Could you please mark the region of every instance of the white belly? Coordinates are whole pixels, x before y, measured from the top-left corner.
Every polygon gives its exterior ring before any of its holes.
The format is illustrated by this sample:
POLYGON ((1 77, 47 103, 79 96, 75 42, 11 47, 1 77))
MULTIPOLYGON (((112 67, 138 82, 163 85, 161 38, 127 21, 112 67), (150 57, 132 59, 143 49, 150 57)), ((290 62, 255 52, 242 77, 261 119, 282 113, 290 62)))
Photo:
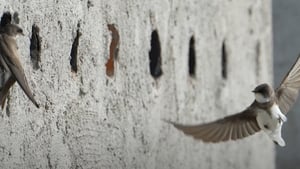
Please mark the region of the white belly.
POLYGON ((263 111, 263 110, 259 112, 257 116, 257 121, 260 128, 264 130, 269 130, 274 131, 278 126, 279 122, 277 118, 274 118, 269 114, 265 111, 263 111))
POLYGON ((267 112, 261 109, 258 113, 257 116, 257 121, 259 126, 264 132, 268 134, 270 138, 281 146, 285 146, 285 143, 281 136, 281 130, 283 122, 286 121, 286 118, 284 114, 282 114, 279 108, 275 103, 271 108, 270 111, 271 111, 270 114, 267 112))
POLYGON ((272 114, 273 118, 280 119, 284 122, 288 120, 287 119, 286 116, 282 113, 278 105, 277 104, 273 104, 273 106, 271 108, 271 116, 272 114))

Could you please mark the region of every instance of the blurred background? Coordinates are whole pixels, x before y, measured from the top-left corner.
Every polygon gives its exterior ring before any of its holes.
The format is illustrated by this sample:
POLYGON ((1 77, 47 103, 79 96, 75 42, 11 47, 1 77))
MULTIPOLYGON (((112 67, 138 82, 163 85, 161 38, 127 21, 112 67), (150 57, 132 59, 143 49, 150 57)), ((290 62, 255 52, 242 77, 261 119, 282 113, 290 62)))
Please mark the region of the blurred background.
MULTIPOLYGON (((273 53, 274 57, 274 82, 275 86, 278 86, 284 76, 296 59, 300 52, 300 0, 273 0, 273 41, 274 49, 273 53)), ((300 164, 300 104, 299 99, 292 109, 288 115, 288 121, 283 127, 283 136, 287 144, 285 148, 277 147, 276 150, 276 161, 277 169, 293 169, 300 164)))

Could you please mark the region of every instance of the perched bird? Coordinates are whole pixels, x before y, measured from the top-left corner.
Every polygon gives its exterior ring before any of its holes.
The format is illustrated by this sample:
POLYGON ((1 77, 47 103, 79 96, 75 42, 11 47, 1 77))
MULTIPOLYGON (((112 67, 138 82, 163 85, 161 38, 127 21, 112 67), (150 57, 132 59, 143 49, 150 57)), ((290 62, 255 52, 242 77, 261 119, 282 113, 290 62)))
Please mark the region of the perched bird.
POLYGON ((4 25, 1 25, 0 30, 0 61, 1 65, 9 75, 5 82, 0 91, 0 103, 2 107, 3 108, 5 101, 6 98, 9 92, 10 87, 17 81, 25 93, 28 97, 33 103, 36 107, 39 107, 39 105, 34 98, 32 93, 29 87, 26 79, 25 74, 20 61, 19 60, 19 55, 17 50, 18 48, 15 39, 17 35, 24 35, 22 29, 16 25, 14 24, 8 23, 4 25))
POLYGON ((185 125, 179 124, 169 121, 167 121, 175 126, 178 129, 184 132, 185 134, 201 140, 205 142, 217 142, 240 139, 251 135, 262 130, 277 144, 281 146, 285 146, 285 142, 281 136, 281 129, 282 125, 287 119, 285 116, 295 102, 298 96, 300 87, 300 55, 283 80, 278 88, 274 90, 270 85, 266 84, 258 85, 253 91, 255 95, 255 99, 252 104, 243 111, 239 113, 225 117, 221 119, 212 122, 196 125, 185 125))

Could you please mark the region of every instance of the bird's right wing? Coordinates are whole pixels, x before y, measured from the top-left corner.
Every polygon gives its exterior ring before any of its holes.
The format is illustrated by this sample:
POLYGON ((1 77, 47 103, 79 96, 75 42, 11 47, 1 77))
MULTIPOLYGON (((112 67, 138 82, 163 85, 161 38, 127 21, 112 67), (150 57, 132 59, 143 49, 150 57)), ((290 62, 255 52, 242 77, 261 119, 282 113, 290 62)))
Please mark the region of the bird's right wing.
POLYGON ((175 123, 169 121, 169 123, 173 124, 176 128, 182 131, 187 135, 194 137, 195 139, 199 139, 205 142, 217 142, 240 139, 252 135, 261 130, 256 120, 256 112, 249 108, 240 113, 225 117, 225 118, 221 119, 208 123, 197 125, 184 125, 175 123))
POLYGON ((275 90, 278 104, 280 109, 283 112, 281 113, 287 114, 287 113, 295 102, 298 97, 299 93, 300 85, 300 57, 299 55, 296 61, 292 67, 286 75, 282 81, 279 87, 275 90))

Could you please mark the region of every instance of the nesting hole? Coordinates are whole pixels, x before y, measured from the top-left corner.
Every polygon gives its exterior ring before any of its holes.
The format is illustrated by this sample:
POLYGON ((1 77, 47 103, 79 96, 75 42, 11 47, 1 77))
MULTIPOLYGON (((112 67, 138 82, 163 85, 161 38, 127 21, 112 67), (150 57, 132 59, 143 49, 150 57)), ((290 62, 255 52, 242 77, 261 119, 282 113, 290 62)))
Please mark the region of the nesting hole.
POLYGON ((73 42, 70 55, 71 57, 70 61, 71 69, 73 72, 77 73, 78 68, 77 63, 78 57, 78 53, 79 39, 82 34, 81 33, 79 30, 79 27, 76 32, 76 36, 73 42))
POLYGON ((115 69, 115 60, 118 59, 119 46, 120 40, 119 33, 114 24, 107 24, 108 28, 111 33, 112 39, 110 45, 109 58, 106 63, 105 65, 106 67, 106 75, 110 77, 112 77, 114 75, 115 69))
POLYGON ((258 41, 256 44, 255 49, 255 53, 256 57, 255 55, 256 67, 256 76, 259 77, 260 71, 260 62, 261 48, 261 43, 258 41))
POLYGON ((190 39, 189 44, 189 58, 188 62, 189 70, 189 75, 193 77, 195 77, 196 73, 196 59, 195 44, 195 40, 193 35, 190 39))
POLYGON ((4 14, 2 15, 0 24, 2 27, 6 25, 7 24, 11 23, 12 19, 12 16, 10 12, 4 12, 6 13, 2 13, 4 14))
POLYGON ((61 21, 59 19, 57 23, 58 25, 61 32, 63 28, 63 25, 61 21))
POLYGON ((91 0, 88 0, 87 3, 87 5, 88 9, 94 6, 94 5, 91 0))
POLYGON ((10 117, 11 113, 10 106, 7 105, 10 103, 10 97, 7 97, 7 101, 6 105, 7 103, 6 109, 6 113, 7 117, 10 117))
POLYGON ((40 30, 38 26, 34 24, 33 26, 32 24, 32 33, 30 41, 30 55, 34 70, 35 69, 39 69, 40 67, 39 63, 41 60, 41 38, 39 34, 40 30))
POLYGON ((19 14, 18 12, 14 12, 13 17, 14 22, 17 24, 19 24, 20 21, 19 14))
POLYGON ((163 73, 161 66, 161 47, 159 37, 157 30, 154 30, 151 35, 151 48, 149 52, 150 67, 150 71, 151 75, 155 78, 159 78, 163 73))
POLYGON ((222 59, 221 57, 221 64, 222 68, 221 71, 223 79, 227 79, 227 65, 228 53, 226 44, 225 39, 222 44, 221 55, 222 59))

